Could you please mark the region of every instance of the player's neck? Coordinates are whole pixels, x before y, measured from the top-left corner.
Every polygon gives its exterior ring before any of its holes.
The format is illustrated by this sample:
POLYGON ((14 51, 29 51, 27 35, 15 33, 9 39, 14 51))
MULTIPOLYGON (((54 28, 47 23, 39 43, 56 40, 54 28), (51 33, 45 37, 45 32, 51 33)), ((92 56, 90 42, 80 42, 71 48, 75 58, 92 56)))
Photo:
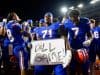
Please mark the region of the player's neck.
POLYGON ((53 23, 46 23, 46 26, 49 26, 53 23))
POLYGON ((80 19, 80 17, 77 17, 79 18, 74 21, 74 25, 77 25, 75 26, 79 25, 80 19))

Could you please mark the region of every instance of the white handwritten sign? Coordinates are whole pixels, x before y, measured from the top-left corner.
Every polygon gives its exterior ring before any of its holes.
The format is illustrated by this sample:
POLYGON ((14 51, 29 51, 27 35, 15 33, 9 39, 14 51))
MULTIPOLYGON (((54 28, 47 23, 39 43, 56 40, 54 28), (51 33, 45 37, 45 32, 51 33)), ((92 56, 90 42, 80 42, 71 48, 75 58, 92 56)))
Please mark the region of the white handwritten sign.
POLYGON ((31 55, 30 64, 33 65, 47 65, 60 64, 64 62, 62 62, 65 55, 65 44, 64 39, 50 39, 52 40, 48 40, 34 41, 32 42, 32 46, 31 55))

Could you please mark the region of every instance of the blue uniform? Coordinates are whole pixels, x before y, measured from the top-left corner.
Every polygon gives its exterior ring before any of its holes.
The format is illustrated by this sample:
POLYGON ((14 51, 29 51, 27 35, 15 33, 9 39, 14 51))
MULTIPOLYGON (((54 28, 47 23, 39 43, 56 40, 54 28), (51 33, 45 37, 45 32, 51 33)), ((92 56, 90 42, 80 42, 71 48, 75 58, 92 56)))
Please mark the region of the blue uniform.
POLYGON ((80 18, 80 21, 78 25, 74 25, 72 21, 70 19, 66 20, 65 25, 64 23, 65 27, 66 28, 67 28, 69 35, 69 40, 70 44, 73 49, 79 49, 84 47, 83 44, 83 43, 86 39, 86 33, 90 31, 89 23, 88 19, 82 18, 80 18))
MULTIPOLYGON (((84 48, 83 43, 86 39, 86 35, 89 31, 90 33, 89 20, 86 18, 80 18, 80 20, 78 24, 76 25, 69 19, 66 20, 64 25, 67 30, 68 30, 69 38, 69 42, 72 49, 77 50, 83 48, 84 48)), ((76 60, 73 55, 71 63, 70 68, 71 75, 75 75, 75 73, 76 67, 80 65, 76 60)), ((83 70, 83 75, 87 75, 88 73, 88 63, 87 62, 82 64, 81 63, 82 72, 83 70)))
POLYGON ((8 22, 7 27, 7 34, 9 41, 13 43, 14 45, 19 44, 23 44, 24 40, 22 39, 21 26, 19 23, 15 22, 8 22))
POLYGON ((13 44, 13 52, 16 57, 18 60, 18 62, 20 57, 19 56, 19 55, 20 50, 23 54, 24 60, 24 67, 27 68, 28 66, 28 57, 27 50, 25 50, 25 46, 24 41, 22 37, 21 26, 20 24, 14 21, 10 21, 9 23, 8 21, 7 27, 7 31, 8 41, 13 44))
MULTIPOLYGON (((6 67, 9 65, 9 60, 8 51, 6 47, 4 45, 4 41, 5 41, 7 36, 3 34, 6 32, 0 34, 0 67, 2 63, 3 60, 3 66, 6 67)), ((2 30, 5 29, 5 23, 1 22, 0 23, 0 32, 4 31, 2 30)))
POLYGON ((35 27, 31 28, 31 38, 35 40, 37 40, 37 34, 39 30, 40 27, 35 27))
MULTIPOLYGON (((3 60, 3 66, 6 67, 8 66, 9 62, 8 54, 8 50, 7 50, 5 46, 4 48, 4 42, 6 37, 7 36, 2 33, 0 33, 0 67, 2 63, 3 60)), ((0 22, 0 32, 2 32, 3 30, 4 27, 5 29, 3 22, 0 22)), ((5 33, 6 32, 4 32, 4 33, 5 33)))
MULTIPOLYGON (((29 24, 25 25, 22 25, 23 33, 22 32, 23 36, 23 39, 26 45, 27 44, 30 42, 31 42, 30 36, 31 28, 29 25, 29 24)), ((27 21, 30 22, 30 20, 27 21)))
POLYGON ((38 28, 39 29, 34 31, 37 33, 37 34, 39 38, 45 40, 43 39, 48 39, 59 38, 58 35, 57 31, 59 26, 58 22, 57 24, 53 24, 47 27, 45 26, 38 28))
POLYGON ((100 26, 96 27, 91 30, 93 35, 93 39, 90 46, 90 52, 89 53, 90 57, 90 61, 95 62, 96 58, 96 53, 99 57, 100 59, 100 27, 98 27, 100 26))
MULTIPOLYGON (((58 23, 53 23, 50 25, 46 27, 47 26, 40 27, 35 29, 35 33, 37 34, 39 38, 43 40, 48 39, 50 39, 59 38, 58 31, 59 27, 59 23, 57 22, 58 23)), ((34 67, 35 75, 51 75, 51 74, 53 71, 54 69, 54 74, 57 75, 67 75, 66 72, 66 68, 65 70, 61 64, 58 65, 50 66, 46 66, 40 65, 42 66, 37 66, 37 65, 34 67)))
POLYGON ((35 27, 31 29, 31 33, 36 34, 38 34, 39 28, 41 27, 35 27))

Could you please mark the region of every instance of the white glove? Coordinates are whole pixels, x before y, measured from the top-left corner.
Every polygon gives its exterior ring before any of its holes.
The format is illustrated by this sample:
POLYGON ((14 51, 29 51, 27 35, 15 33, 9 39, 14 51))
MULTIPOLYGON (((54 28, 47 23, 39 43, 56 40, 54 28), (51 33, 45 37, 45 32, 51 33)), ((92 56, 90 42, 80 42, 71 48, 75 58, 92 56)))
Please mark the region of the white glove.
POLYGON ((87 40, 83 42, 83 45, 87 47, 88 46, 90 46, 91 42, 91 40, 87 40))
POLYGON ((69 64, 71 61, 72 55, 71 50, 67 50, 66 53, 66 54, 63 60, 63 65, 62 63, 64 69, 65 68, 69 65, 69 64))

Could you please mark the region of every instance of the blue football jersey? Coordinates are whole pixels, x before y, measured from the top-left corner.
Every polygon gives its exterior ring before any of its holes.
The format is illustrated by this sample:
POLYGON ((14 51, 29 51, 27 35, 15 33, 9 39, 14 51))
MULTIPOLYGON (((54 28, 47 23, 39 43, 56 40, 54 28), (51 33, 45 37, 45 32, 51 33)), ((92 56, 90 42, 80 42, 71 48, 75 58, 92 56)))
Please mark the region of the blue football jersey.
POLYGON ((99 55, 100 57, 100 27, 99 26, 94 28, 90 31, 92 31, 93 39, 90 45, 90 49, 89 53, 90 57, 90 61, 95 62, 96 58, 96 55, 99 55))
POLYGON ((10 21, 9 23, 8 21, 7 28, 7 34, 9 41, 13 43, 14 44, 22 44, 24 42, 22 36, 21 28, 22 30, 22 28, 20 24, 14 21, 10 21))
POLYGON ((86 33, 90 31, 89 20, 86 18, 80 18, 80 20, 78 24, 76 25, 69 19, 66 20, 64 25, 65 27, 68 31, 69 37, 69 41, 72 48, 75 49, 83 48, 83 42, 85 41, 86 37, 86 33))
POLYGON ((94 46, 95 48, 96 49, 100 50, 100 26, 93 28, 92 31, 93 38, 92 42, 92 46, 94 46), (96 48, 97 47, 98 45, 98 48, 96 48))
POLYGON ((93 28, 92 31, 93 37, 94 39, 99 41, 100 39, 100 26, 93 28))
POLYGON ((58 38, 58 32, 59 26, 59 22, 55 23, 50 24, 52 25, 47 26, 43 26, 35 29, 35 32, 37 36, 41 39, 49 39, 58 38))

